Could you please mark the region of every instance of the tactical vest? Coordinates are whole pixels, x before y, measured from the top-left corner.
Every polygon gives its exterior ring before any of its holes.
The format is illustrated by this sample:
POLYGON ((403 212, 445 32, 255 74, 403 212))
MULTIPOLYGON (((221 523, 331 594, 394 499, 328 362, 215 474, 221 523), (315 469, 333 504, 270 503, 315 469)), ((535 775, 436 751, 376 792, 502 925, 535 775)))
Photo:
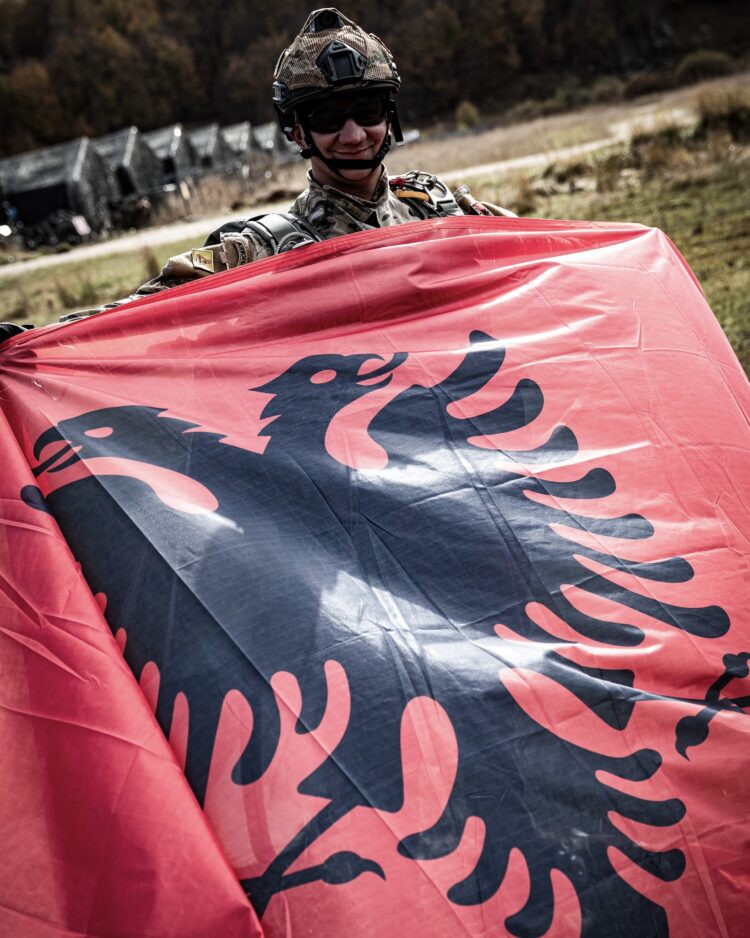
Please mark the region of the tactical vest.
MULTIPOLYGON (((299 247, 322 240, 314 228, 301 217, 288 213, 269 213, 226 222, 208 236, 203 247, 219 246, 223 233, 240 233, 249 230, 268 246, 274 255, 299 247)), ((240 262, 245 263, 250 259, 246 258, 240 262)))
MULTIPOLYGON (((292 249, 323 240, 316 230, 302 218, 290 213, 269 213, 230 221, 224 224, 210 234, 204 244, 205 249, 221 244, 221 235, 228 233, 241 233, 248 229, 264 243, 272 254, 280 254, 292 249)), ((388 179, 392 194, 402 201, 407 202, 419 218, 426 219, 456 214, 457 204, 450 190, 436 176, 420 171, 413 171, 388 179)))

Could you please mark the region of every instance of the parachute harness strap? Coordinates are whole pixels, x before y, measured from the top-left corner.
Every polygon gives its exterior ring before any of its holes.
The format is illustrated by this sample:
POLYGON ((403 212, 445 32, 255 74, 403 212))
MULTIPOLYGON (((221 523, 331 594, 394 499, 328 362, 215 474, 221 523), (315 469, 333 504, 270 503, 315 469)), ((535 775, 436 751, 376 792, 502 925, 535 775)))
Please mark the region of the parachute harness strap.
POLYGON ((445 184, 435 176, 421 171, 412 171, 406 174, 390 178, 389 183, 392 192, 395 197, 411 206, 424 218, 454 214, 457 204, 452 194, 445 184))
POLYGON ((268 246, 274 255, 323 240, 314 228, 302 219, 289 213, 272 213, 251 217, 245 221, 245 230, 250 230, 268 246))

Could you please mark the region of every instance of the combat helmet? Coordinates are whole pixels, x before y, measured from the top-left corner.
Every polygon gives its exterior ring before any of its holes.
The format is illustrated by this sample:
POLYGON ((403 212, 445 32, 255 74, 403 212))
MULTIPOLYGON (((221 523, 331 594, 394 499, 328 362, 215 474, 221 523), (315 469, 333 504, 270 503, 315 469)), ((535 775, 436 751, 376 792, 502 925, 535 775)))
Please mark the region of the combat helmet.
POLYGON ((274 70, 273 102, 281 129, 289 140, 295 123, 300 123, 304 131, 307 145, 301 154, 305 159, 315 154, 334 170, 347 169, 374 168, 381 163, 391 146, 391 132, 398 143, 403 140, 394 99, 400 87, 400 80, 393 57, 387 47, 377 36, 368 33, 334 8, 323 8, 312 12, 290 46, 281 53, 274 70), (388 130, 384 142, 377 154, 370 160, 340 160, 324 157, 313 143, 307 116, 314 105, 336 93, 358 91, 384 95, 388 130))

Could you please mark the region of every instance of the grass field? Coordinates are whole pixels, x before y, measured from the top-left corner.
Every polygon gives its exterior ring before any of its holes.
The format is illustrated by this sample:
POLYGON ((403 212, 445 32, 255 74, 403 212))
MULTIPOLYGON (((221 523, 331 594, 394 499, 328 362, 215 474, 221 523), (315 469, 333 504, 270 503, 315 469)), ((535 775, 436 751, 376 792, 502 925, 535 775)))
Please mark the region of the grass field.
POLYGON ((635 222, 660 228, 671 238, 695 272, 710 305, 735 350, 746 373, 750 376, 750 206, 747 195, 750 185, 750 146, 733 142, 727 134, 718 133, 705 140, 660 140, 660 135, 642 141, 640 146, 625 146, 574 165, 549 167, 534 177, 518 177, 514 180, 485 178, 469 181, 476 197, 508 206, 524 215, 567 219, 635 222))
POLYGON ((0 281, 0 321, 31 322, 38 326, 56 322, 61 315, 68 311, 95 306, 126 296, 160 270, 162 261, 173 255, 195 246, 195 238, 160 246, 158 254, 150 249, 120 254, 112 254, 96 261, 71 262, 33 271, 25 272, 21 263, 17 275, 13 274, 0 281))
POLYGON ((746 198, 750 181, 750 154, 746 148, 742 153, 729 153, 724 160, 674 173, 665 183, 648 180, 637 186, 628 186, 609 193, 558 194, 540 200, 541 213, 550 217, 610 220, 630 220, 657 227, 666 232, 687 260, 702 286, 708 301, 734 348, 746 372, 750 376, 750 210, 746 198))
MULTIPOLYGON (((631 138, 581 161, 503 176, 466 177, 475 196, 512 208, 522 215, 556 218, 632 221, 661 228, 671 237, 695 272, 712 307, 748 374, 750 370, 750 231, 750 93, 747 76, 740 76, 728 84, 681 92, 633 106, 597 108, 456 139, 427 139, 388 163, 392 171, 401 171, 403 161, 446 171, 613 136, 613 127, 636 127, 631 138), (685 115, 693 113, 693 122, 685 130, 685 115)), ((125 295, 157 272, 166 258, 196 245, 194 237, 144 251, 107 256, 94 262, 71 262, 24 273, 23 265, 0 282, 0 320, 47 324, 68 310, 97 305, 125 295)))

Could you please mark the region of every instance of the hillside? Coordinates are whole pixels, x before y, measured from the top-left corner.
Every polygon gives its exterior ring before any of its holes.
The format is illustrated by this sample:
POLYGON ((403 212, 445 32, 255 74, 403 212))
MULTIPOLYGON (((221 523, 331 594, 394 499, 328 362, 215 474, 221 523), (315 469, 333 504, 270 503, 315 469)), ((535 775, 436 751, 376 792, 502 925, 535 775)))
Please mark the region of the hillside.
MULTIPOLYGON (((81 135, 95 136, 134 123, 144 131, 175 121, 263 122, 271 119, 270 84, 275 59, 303 22, 312 4, 295 0, 274 4, 229 0, 222 4, 186 4, 163 0, 0 0, 0 153, 14 153, 81 135)), ((496 0, 492 3, 468 0, 459 5, 443 0, 347 0, 342 10, 385 39, 395 54, 403 80, 402 109, 405 122, 421 126, 452 115, 461 102, 468 101, 482 113, 501 113, 515 105, 550 113, 595 100, 643 92, 701 76, 701 69, 728 70, 747 58, 750 21, 747 5, 731 0, 712 2, 661 0, 496 0), (685 70, 685 55, 715 49, 714 57, 685 70)))

